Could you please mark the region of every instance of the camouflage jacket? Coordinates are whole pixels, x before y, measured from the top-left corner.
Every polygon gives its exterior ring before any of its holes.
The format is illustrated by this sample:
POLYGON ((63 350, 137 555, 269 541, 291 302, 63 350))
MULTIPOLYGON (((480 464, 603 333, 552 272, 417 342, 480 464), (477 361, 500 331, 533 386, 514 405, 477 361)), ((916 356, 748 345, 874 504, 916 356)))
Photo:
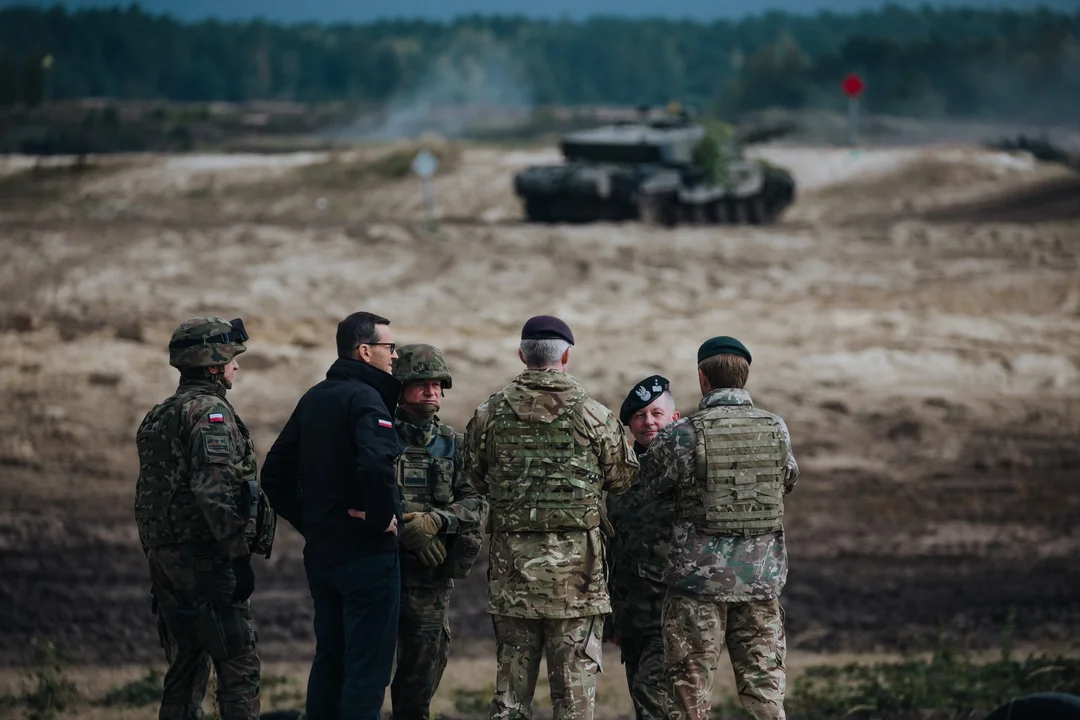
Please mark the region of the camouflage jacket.
MULTIPOLYGON (((639 474, 637 480, 625 494, 609 495, 606 501, 608 516, 614 529, 609 556, 611 563, 611 577, 610 586, 613 630, 620 637, 660 631, 662 607, 666 590, 663 579, 668 557, 670 531, 675 519, 675 507, 671 498, 653 499, 639 474)), ((644 449, 634 445, 639 461, 644 455, 644 449)))
POLYGON ((248 555, 250 551, 245 533, 250 523, 244 505, 242 482, 256 478, 255 456, 247 430, 225 397, 225 388, 218 382, 182 378, 175 395, 152 409, 144 418, 137 433, 142 468, 137 486, 135 511, 144 550, 157 545, 200 540, 215 541, 221 555, 230 559, 248 555), (186 458, 173 458, 156 466, 151 458, 158 452, 149 447, 161 435, 167 414, 178 395, 180 404, 179 447, 185 451, 186 458), (156 479, 186 460, 188 476, 175 485, 180 491, 166 491, 156 479))
MULTIPOLYGON (((748 602, 772 599, 778 596, 786 582, 788 567, 787 552, 783 530, 750 538, 706 534, 696 530, 692 524, 676 517, 671 536, 671 546, 664 578, 665 584, 680 592, 704 597, 717 602, 748 602)), ((660 431, 643 457, 641 475, 650 495, 658 500, 671 500, 680 490, 692 488, 695 482, 695 433, 690 414, 660 431)), ((698 410, 720 406, 730 407, 733 413, 753 405, 749 393, 741 389, 719 389, 711 392, 701 400, 698 410)), ((792 453, 788 429, 781 419, 777 417, 787 445, 785 493, 792 491, 800 471, 792 453)))
MULTIPOLYGON (((590 530, 559 532, 493 532, 490 543, 489 590, 487 613, 527 618, 568 618, 610 613, 605 541, 602 531, 597 527, 590 530)), ((470 483, 481 496, 489 498, 488 463, 488 440, 495 404, 507 401, 522 421, 550 422, 551 408, 561 408, 572 402, 580 402, 572 415, 576 441, 594 452, 603 476, 601 489, 613 493, 623 493, 633 483, 638 463, 615 415, 607 408, 588 397, 580 383, 570 375, 554 371, 525 370, 506 387, 478 407, 466 431, 466 466, 470 483)))
MULTIPOLYGON (((454 434, 452 428, 441 424, 437 416, 426 422, 419 424, 399 407, 395 417, 395 427, 402 445, 419 448, 427 448, 431 446, 440 432, 449 433, 455 440, 452 477, 449 498, 443 499, 435 497, 424 503, 422 507, 413 506, 407 491, 403 489, 406 512, 421 512, 432 511, 443 519, 444 525, 440 535, 447 547, 448 561, 452 561, 462 550, 455 547, 459 538, 467 535, 476 540, 476 550, 478 550, 487 513, 487 502, 471 486, 464 471, 464 444, 462 436, 454 434)), ((450 579, 445 574, 450 569, 446 562, 434 569, 424 567, 418 560, 408 555, 402 544, 401 552, 406 554, 402 563, 403 584, 410 587, 421 586, 450 579)))

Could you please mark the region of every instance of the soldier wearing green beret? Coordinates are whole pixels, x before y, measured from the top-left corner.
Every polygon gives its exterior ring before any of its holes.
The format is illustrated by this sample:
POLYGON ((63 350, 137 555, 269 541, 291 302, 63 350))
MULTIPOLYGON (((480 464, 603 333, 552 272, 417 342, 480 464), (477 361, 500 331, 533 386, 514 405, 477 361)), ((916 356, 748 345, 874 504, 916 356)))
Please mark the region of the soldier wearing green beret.
POLYGON ((248 599, 254 588, 252 554, 269 557, 275 533, 275 516, 257 483, 255 455, 250 433, 226 398, 238 368, 236 356, 244 352, 248 336, 240 319, 229 322, 219 317, 195 317, 178 325, 169 343, 169 362, 181 372, 177 392, 148 412, 135 435, 141 469, 136 485, 134 509, 141 544, 148 561, 155 607, 159 615, 159 634, 169 666, 165 674, 159 717, 163 720, 183 720, 200 716, 212 664, 218 682, 217 709, 222 720, 252 720, 260 715, 260 665, 248 599))
POLYGON ((448 606, 455 579, 466 579, 479 553, 488 504, 470 486, 463 467, 463 437, 437 418, 444 391, 452 387, 452 376, 440 348, 427 344, 410 344, 399 347, 392 368, 393 376, 403 384, 394 423, 401 453, 397 461, 397 474, 405 505, 401 565, 402 582, 397 647, 397 666, 391 686, 392 713, 395 720, 428 720, 431 701, 437 689, 448 660, 450 648, 448 606))
POLYGON ((723 648, 729 651, 741 704, 754 720, 783 720, 786 682, 784 614, 778 599, 787 577, 788 563, 783 527, 784 496, 793 489, 799 475, 786 425, 780 417, 756 408, 745 388, 752 356, 746 347, 735 338, 720 336, 704 342, 698 352, 698 378, 703 397, 697 411, 659 431, 642 460, 641 478, 656 499, 674 499, 675 519, 663 582, 667 585, 662 617, 665 666, 673 701, 670 714, 671 720, 709 720, 712 684, 723 648))

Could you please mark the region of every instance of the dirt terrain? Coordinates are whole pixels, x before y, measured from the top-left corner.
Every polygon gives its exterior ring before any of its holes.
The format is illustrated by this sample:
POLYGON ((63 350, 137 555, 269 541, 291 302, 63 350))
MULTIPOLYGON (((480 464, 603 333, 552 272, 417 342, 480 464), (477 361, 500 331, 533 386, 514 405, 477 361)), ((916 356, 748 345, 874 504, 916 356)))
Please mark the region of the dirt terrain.
MULTIPOLYGON (((554 151, 442 146, 443 168, 435 183, 440 228, 426 229, 418 182, 368 172, 416 148, 381 144, 345 154, 130 156, 69 167, 70 159, 0 158, 0 611, 0 666, 26 663, 31 639, 51 637, 78 662, 103 665, 161 662, 130 504, 137 468, 132 435, 144 413, 176 386, 165 348, 173 326, 192 314, 242 315, 252 337, 231 399, 252 430, 261 460, 300 395, 332 362, 334 324, 351 310, 366 309, 388 316, 398 342, 427 341, 444 348, 456 379, 441 416, 462 429, 475 406, 517 373, 516 343, 521 323, 532 314, 553 313, 568 319, 578 339, 570 368, 601 402, 616 408, 633 382, 656 371, 668 376, 684 413, 697 404, 694 359, 698 343, 715 333, 737 335, 755 355, 748 389, 760 405, 787 418, 803 475, 787 506, 792 568, 784 597, 793 651, 891 652, 931 647, 940 633, 975 647, 995 646, 1013 610, 1018 642, 1080 648, 1080 492, 1080 179, 1065 169, 1014 155, 955 145, 859 150, 777 146, 757 152, 795 171, 799 198, 778 224, 768 227, 527 226, 509 183, 515 169, 554 158, 554 151)), ((311 615, 296 533, 284 527, 270 561, 258 561, 254 611, 266 660, 304 663, 311 655, 311 615)), ((453 624, 461 652, 483 656, 493 651, 482 564, 455 594, 453 624)))

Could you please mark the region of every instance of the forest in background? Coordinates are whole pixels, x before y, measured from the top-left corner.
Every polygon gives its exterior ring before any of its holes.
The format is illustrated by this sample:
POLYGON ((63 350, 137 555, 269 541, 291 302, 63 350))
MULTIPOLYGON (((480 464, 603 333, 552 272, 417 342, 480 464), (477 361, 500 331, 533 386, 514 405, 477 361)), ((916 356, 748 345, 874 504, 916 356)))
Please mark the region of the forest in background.
POLYGON ((462 17, 452 22, 388 21, 366 24, 284 25, 258 21, 185 23, 132 6, 79 11, 17 7, 0 10, 0 106, 36 106, 48 100, 94 97, 191 102, 273 100, 308 103, 341 102, 364 108, 421 100, 430 106, 466 105, 526 109, 542 106, 632 105, 673 100, 729 115, 764 108, 841 108, 846 101, 838 86, 844 74, 857 71, 867 80, 863 106, 868 112, 925 117, 963 116, 1048 122, 1073 119, 1080 113, 1080 10, 1071 15, 1042 8, 1026 11, 886 7, 873 12, 803 16, 771 12, 738 21, 700 22, 603 17, 577 22, 493 16, 462 17))

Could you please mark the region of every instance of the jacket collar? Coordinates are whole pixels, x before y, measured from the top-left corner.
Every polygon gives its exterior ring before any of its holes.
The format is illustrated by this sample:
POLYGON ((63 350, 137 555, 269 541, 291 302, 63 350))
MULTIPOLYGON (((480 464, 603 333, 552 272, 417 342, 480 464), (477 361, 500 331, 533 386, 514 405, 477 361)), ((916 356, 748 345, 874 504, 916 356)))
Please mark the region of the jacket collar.
POLYGON ((720 388, 712 391, 703 397, 699 404, 699 409, 704 409, 708 407, 725 406, 753 406, 750 395, 746 390, 737 388, 720 388))
POLYGON ((327 371, 327 379, 341 379, 357 381, 370 386, 380 395, 389 413, 395 414, 401 389, 401 383, 390 374, 361 361, 347 358, 337 358, 327 371))
POLYGON ((182 393, 188 393, 196 391, 200 393, 213 394, 224 398, 226 395, 226 389, 223 383, 216 380, 208 379, 181 377, 179 383, 177 390, 177 394, 182 393))

